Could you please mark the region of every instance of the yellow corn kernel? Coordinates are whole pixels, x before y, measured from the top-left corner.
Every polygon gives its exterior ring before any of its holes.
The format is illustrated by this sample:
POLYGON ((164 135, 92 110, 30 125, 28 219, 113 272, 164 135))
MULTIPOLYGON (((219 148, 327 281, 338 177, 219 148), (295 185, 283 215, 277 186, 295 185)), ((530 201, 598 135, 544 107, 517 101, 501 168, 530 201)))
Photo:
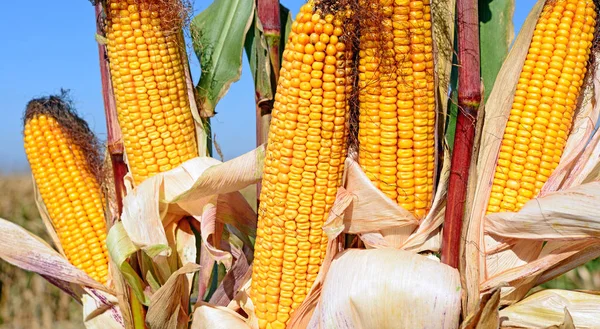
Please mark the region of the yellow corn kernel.
POLYGON ((538 20, 516 91, 509 120, 504 134, 494 178, 492 190, 497 192, 490 197, 487 212, 517 211, 527 202, 536 196, 559 163, 572 124, 572 120, 591 49, 596 19, 596 10, 593 0, 572 1, 568 0, 555 0, 546 3, 538 20))
POLYGON ((24 146, 34 179, 67 258, 71 263, 100 283, 106 283, 108 272, 108 252, 105 244, 106 234, 105 220, 103 208, 104 202, 99 179, 100 156, 95 146, 95 138, 86 124, 71 111, 69 104, 60 97, 53 96, 46 98, 33 100, 28 104, 25 116, 24 137, 24 146))
POLYGON ((435 152, 435 116, 433 46, 430 1, 395 1, 359 0, 359 6, 375 14, 363 21, 361 28, 359 63, 359 163, 371 181, 385 194, 419 218, 425 217, 430 207, 433 195, 435 152))
POLYGON ((128 165, 136 184, 153 175, 173 168, 189 159, 198 156, 194 121, 192 116, 185 77, 185 57, 180 24, 173 20, 172 8, 180 8, 176 4, 177 0, 161 1, 141 0, 109 0, 107 10, 107 51, 119 122, 122 131, 128 165))
POLYGON ((284 328, 292 313, 304 299, 315 280, 326 251, 327 237, 322 228, 335 199, 336 192, 341 182, 346 151, 348 102, 346 97, 351 93, 352 81, 345 68, 350 68, 352 57, 342 28, 347 29, 349 24, 342 25, 343 11, 338 12, 338 17, 331 14, 323 16, 319 10, 314 10, 312 2, 304 5, 293 23, 291 32, 283 54, 282 66, 277 88, 269 133, 260 198, 259 214, 252 279, 251 297, 256 308, 260 328, 284 328))

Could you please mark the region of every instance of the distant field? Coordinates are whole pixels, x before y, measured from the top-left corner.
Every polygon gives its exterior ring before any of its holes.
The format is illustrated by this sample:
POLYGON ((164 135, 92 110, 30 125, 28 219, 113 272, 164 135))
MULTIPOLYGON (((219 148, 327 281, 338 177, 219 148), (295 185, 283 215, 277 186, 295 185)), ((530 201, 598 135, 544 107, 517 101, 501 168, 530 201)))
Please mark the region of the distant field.
MULTIPOLYGON (((83 328, 81 310, 79 304, 37 275, 23 271, 0 260, 0 329, 78 329, 83 328)), ((34 202, 31 178, 25 175, 5 176, 0 175, 0 217, 13 221, 49 242, 49 237, 41 220, 34 202)), ((600 261, 596 260, 570 272, 544 285, 543 288, 578 289, 595 290, 600 289, 600 261)), ((256 187, 252 185, 240 192, 249 200, 256 200, 256 187)), ((249 202, 254 207, 255 203, 249 202)))
MULTIPOLYGON (((47 282, 42 277, 21 270, 5 262, 0 259, 0 329, 75 329, 84 328, 82 319, 81 308, 77 302, 47 282)), ((41 220, 34 202, 31 177, 26 175, 14 176, 0 176, 0 217, 16 223, 49 242, 49 237, 41 220)))

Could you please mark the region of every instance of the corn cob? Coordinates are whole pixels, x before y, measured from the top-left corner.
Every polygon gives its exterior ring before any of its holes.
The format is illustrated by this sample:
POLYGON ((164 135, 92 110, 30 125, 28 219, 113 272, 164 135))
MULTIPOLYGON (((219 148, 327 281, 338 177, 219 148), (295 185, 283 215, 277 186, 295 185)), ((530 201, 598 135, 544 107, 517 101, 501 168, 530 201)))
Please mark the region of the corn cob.
POLYGON ((419 218, 426 216, 432 200, 434 179, 435 153, 435 111, 433 45, 430 1, 388 0, 359 0, 359 7, 373 16, 365 19, 361 27, 359 62, 359 163, 368 177, 382 192, 419 218))
POLYGON ((343 24, 344 15, 350 11, 341 10, 335 14, 324 14, 310 2, 303 6, 292 25, 292 30, 284 51, 270 128, 260 198, 259 216, 252 278, 251 295, 259 322, 259 328, 284 328, 292 313, 303 301, 315 280, 326 252, 327 238, 322 228, 334 201, 341 182, 346 151, 348 105, 347 98, 352 89, 351 76, 351 53, 342 29, 350 29, 348 22, 343 24))
POLYGON ((173 6, 177 7, 181 0, 109 0, 107 16, 107 51, 119 122, 123 136, 128 165, 136 184, 157 173, 172 169, 188 159, 198 156, 195 134, 195 127, 186 86, 184 67, 185 56, 182 47, 181 27, 172 14, 173 6))
POLYGON ((94 163, 99 157, 97 149, 90 147, 95 141, 94 136, 85 123, 71 112, 67 103, 58 97, 53 96, 49 98, 34 100, 29 103, 25 117, 24 140, 26 154, 37 186, 68 260, 98 282, 105 283, 108 275, 108 254, 105 243, 106 237, 105 219, 103 209, 103 199, 98 178, 95 173, 99 168, 93 168, 94 163))
POLYGON ((593 0, 554 0, 546 3, 538 20, 528 52, 527 57, 518 82, 508 122, 504 133, 493 182, 492 190, 487 209, 488 213, 507 211, 518 211, 524 204, 537 195, 560 161, 572 124, 575 108, 586 71, 586 67, 591 49, 595 25, 596 11, 593 0))

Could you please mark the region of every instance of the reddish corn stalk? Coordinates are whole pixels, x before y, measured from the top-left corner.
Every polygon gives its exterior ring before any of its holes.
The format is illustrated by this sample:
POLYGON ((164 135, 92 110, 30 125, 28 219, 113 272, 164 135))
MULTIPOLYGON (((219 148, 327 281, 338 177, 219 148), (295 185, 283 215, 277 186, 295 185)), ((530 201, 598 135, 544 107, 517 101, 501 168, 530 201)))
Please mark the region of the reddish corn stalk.
POLYGON ((258 16, 263 28, 269 50, 271 64, 275 75, 275 81, 278 80, 280 64, 280 56, 279 52, 280 48, 281 28, 279 5, 279 0, 257 0, 257 10, 258 16))
MULTIPOLYGON (((275 86, 279 78, 280 64, 281 21, 280 19, 279 0, 257 0, 257 15, 263 28, 264 35, 269 49, 269 59, 271 64, 272 80, 272 85, 275 86)), ((267 142, 269 127, 271 119, 271 114, 273 103, 272 101, 259 101, 257 94, 256 119, 256 144, 259 146, 267 142)), ((257 200, 260 193, 261 185, 259 181, 257 185, 257 200)))
MULTIPOLYGON (((119 215, 122 211, 122 201, 125 191, 124 183, 123 179, 128 170, 124 162, 124 149, 122 139, 122 134, 118 123, 115 99, 112 90, 112 86, 108 64, 106 48, 104 44, 98 42, 98 48, 103 98, 107 128, 107 147, 110 154, 113 171, 116 197, 119 215)), ((102 13, 102 6, 100 1, 97 1, 95 8, 95 14, 98 21, 97 26, 97 33, 102 36, 103 33, 100 20, 102 13)))
POLYGON ((442 262, 456 268, 458 268, 461 231, 465 205, 468 176, 471 160, 476 127, 477 112, 481 103, 479 34, 478 17, 478 5, 477 0, 457 0, 458 34, 458 105, 459 109, 457 120, 449 183, 442 244, 442 262))

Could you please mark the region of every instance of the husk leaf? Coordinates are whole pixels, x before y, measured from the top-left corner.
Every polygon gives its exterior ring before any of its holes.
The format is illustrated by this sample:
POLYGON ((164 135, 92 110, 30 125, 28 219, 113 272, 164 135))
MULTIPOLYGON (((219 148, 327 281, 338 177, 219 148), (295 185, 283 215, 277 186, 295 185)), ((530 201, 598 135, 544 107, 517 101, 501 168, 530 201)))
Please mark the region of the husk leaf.
POLYGON ((322 288, 321 297, 308 328, 394 328, 458 328, 460 298, 461 290, 458 272, 448 266, 411 252, 391 249, 375 249, 369 250, 349 249, 336 256, 332 263, 322 288))
POLYGON ((34 272, 64 282, 89 287, 108 292, 111 292, 107 287, 89 277, 87 274, 74 266, 65 258, 51 247, 43 240, 17 225, 0 217, 0 258, 11 264, 28 271, 34 272))
POLYGON ((193 321, 190 329, 251 329, 246 323, 243 317, 231 310, 225 307, 220 307, 205 303, 202 303, 194 312, 193 317, 193 321))
POLYGON ((86 289, 87 293, 82 296, 83 312, 83 318, 84 324, 87 329, 125 329, 125 323, 119 307, 118 300, 114 295, 109 294, 93 289, 86 289))
POLYGON ((188 313, 189 303, 190 282, 187 277, 188 273, 196 272, 201 267, 193 263, 188 263, 173 273, 166 283, 157 291, 152 295, 146 318, 146 323, 150 329, 184 329, 188 327, 189 317, 188 313))
POLYGON ((600 296, 598 295, 574 291, 552 289, 538 292, 528 297, 523 300, 500 311, 500 316, 502 320, 501 327, 532 328, 598 328, 598 319, 600 319, 600 296))
POLYGON ((127 261, 129 257, 139 250, 139 248, 135 246, 129 238, 122 222, 118 222, 109 229, 106 242, 111 260, 116 264, 124 278, 132 289, 139 301, 145 305, 149 305, 149 299, 144 293, 145 284, 141 278, 127 261))
POLYGON ((598 215, 600 211, 600 182, 593 182, 569 189, 551 193, 541 197, 536 198, 525 204, 523 208, 517 213, 507 212, 487 215, 485 223, 485 229, 488 233, 504 237, 531 240, 568 240, 594 238, 600 238, 600 219, 598 215))

